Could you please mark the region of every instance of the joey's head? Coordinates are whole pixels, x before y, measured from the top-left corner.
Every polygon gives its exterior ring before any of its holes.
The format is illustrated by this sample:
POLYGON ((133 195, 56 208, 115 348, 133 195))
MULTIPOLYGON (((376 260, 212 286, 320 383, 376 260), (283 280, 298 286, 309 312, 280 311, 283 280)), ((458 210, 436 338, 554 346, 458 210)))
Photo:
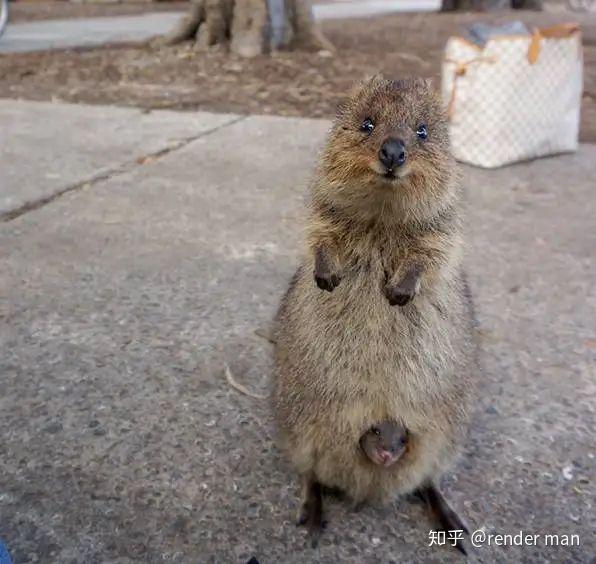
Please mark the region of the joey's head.
POLYGON ((450 150, 447 123, 441 100, 424 79, 389 80, 376 76, 359 85, 341 110, 334 124, 322 162, 322 171, 329 187, 327 198, 338 204, 373 206, 377 203, 391 201, 401 205, 402 209, 419 215, 425 208, 438 206, 450 187, 454 167, 450 150))
POLYGON ((381 466, 388 467, 395 463, 405 452, 407 443, 408 435, 407 431, 403 425, 394 421, 385 421, 381 423, 373 426, 364 433, 360 439, 360 446, 363 451, 373 463, 381 466))

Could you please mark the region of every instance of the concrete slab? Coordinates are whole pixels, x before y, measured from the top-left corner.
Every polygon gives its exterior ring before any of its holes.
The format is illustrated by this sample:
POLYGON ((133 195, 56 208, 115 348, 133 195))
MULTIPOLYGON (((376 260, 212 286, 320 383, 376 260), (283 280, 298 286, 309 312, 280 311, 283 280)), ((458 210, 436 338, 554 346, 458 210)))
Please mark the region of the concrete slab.
POLYGON ((341 0, 336 2, 316 4, 313 7, 313 12, 317 20, 353 18, 366 17, 398 12, 411 12, 436 11, 440 9, 441 4, 441 0, 341 0))
MULTIPOLYGON (((268 323, 293 268, 299 245, 304 190, 328 123, 314 120, 252 117, 220 129, 150 163, 62 197, 0 226, 2 308, 0 377, 0 535, 19 561, 68 562, 246 562, 253 554, 262 562, 460 562, 455 551, 427 546, 431 523, 422 506, 407 500, 354 513, 335 500, 328 503, 330 526, 318 551, 312 551, 293 524, 297 490, 294 478, 273 447, 267 402, 239 394, 226 383, 224 369, 229 366, 236 379, 257 393, 265 394, 270 370, 270 345, 254 335, 254 329, 268 323)), ((468 267, 482 330, 482 399, 464 455, 446 484, 451 500, 466 513, 473 526, 495 533, 580 534, 581 547, 486 547, 477 549, 477 561, 589 561, 596 548, 594 536, 594 376, 596 299, 594 287, 594 147, 582 147, 580 153, 490 172, 467 169, 465 175, 469 212, 468 267)))
POLYGON ((78 18, 59 20, 46 20, 13 24, 9 23, 0 41, 0 53, 21 52, 73 47, 94 46, 109 43, 118 43, 139 42, 164 33, 175 26, 184 13, 180 12, 160 12, 129 16, 106 17, 88 18, 78 18))
POLYGON ((201 113, 181 113, 166 111, 154 111, 147 113, 137 109, 100 106, 83 107, 71 104, 36 102, 0 99, 0 128, 3 140, 0 146, 0 161, 2 165, 0 188, 0 216, 26 205, 51 196, 79 182, 103 175, 141 157, 170 148, 236 119, 236 116, 201 113))

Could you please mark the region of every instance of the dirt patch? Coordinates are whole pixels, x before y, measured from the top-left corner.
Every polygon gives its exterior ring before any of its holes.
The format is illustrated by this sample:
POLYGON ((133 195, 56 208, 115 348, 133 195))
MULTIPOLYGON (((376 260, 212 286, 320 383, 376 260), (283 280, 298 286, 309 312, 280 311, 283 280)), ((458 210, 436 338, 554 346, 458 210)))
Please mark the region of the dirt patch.
MULTIPOLYGON (((380 71, 389 76, 419 75, 438 78, 443 47, 447 38, 472 21, 501 21, 516 18, 535 25, 546 25, 561 21, 573 20, 574 14, 522 13, 496 15, 464 14, 408 14, 387 16, 366 20, 325 21, 324 30, 337 48, 337 53, 280 53, 248 60, 231 56, 221 49, 201 53, 187 46, 162 48, 140 47, 116 47, 5 55, 0 58, 0 97, 20 97, 39 100, 58 99, 74 102, 119 104, 155 108, 190 109, 295 116, 328 117, 333 115, 346 92, 355 80, 380 71)), ((585 38, 585 89, 581 137, 583 141, 596 142, 596 14, 582 15, 585 38)))

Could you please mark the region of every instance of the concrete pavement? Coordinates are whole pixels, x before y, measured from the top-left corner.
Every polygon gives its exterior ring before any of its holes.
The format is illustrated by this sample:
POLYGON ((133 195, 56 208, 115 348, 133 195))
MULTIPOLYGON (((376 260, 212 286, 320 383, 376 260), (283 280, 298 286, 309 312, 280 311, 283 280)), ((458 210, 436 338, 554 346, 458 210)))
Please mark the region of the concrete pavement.
MULTIPOLYGON (((456 551, 427 546, 431 523, 422 506, 410 500, 353 513, 338 501, 329 500, 329 527, 318 551, 307 548, 303 533, 292 524, 297 498, 295 479, 275 450, 266 402, 243 395, 228 385, 223 372, 228 365, 235 378, 256 393, 265 394, 271 367, 269 344, 253 333, 269 322, 294 266, 300 240, 305 188, 328 123, 318 120, 156 113, 143 117, 135 110, 0 101, 0 129, 12 143, 0 145, 2 200, 8 213, 0 224, 0 342, 0 536, 18 562, 244 562, 254 555, 262 562, 460 562, 456 551), (104 136, 86 137, 85 152, 94 158, 78 159, 87 111, 90 123, 105 122, 104 136), (69 173, 64 181, 44 175, 53 152, 69 173), (22 116, 30 111, 41 126, 21 129, 22 116), (161 124, 139 136, 140 122, 146 118, 161 124), (122 145, 122 154, 105 152, 111 143, 122 145), (130 122, 131 133, 113 126, 130 122), (49 148, 46 131, 57 132, 49 148), (64 125, 69 111, 79 118, 64 125)), ((596 549, 595 478, 596 320, 594 198, 596 146, 582 146, 579 153, 492 171, 464 169, 468 237, 467 266, 481 328, 482 398, 464 454, 445 484, 450 498, 473 525, 492 533, 578 534, 580 547, 486 547, 475 550, 477 562, 589 562, 596 549)))
POLYGON ((160 12, 129 16, 82 18, 76 18, 60 20, 46 20, 12 24, 10 21, 0 41, 0 53, 21 52, 44 50, 60 48, 89 47, 110 43, 139 42, 166 32, 175 26, 177 22, 184 14, 180 12, 160 12))
MULTIPOLYGON (((164 33, 173 28, 185 12, 160 12, 129 16, 86 18, 38 21, 14 24, 9 24, 0 42, 0 53, 21 52, 61 48, 92 46, 110 43, 139 42, 164 33)), ((440 0, 350 0, 338 2, 316 4, 313 9, 316 18, 320 20, 369 16, 392 12, 437 10, 440 5, 440 0)))
POLYGON ((339 0, 334 2, 318 2, 313 5, 313 12, 316 19, 320 20, 364 17, 389 13, 400 12, 429 11, 435 11, 440 9, 441 0, 339 0))
POLYGON ((48 103, 0 100, 0 122, 10 134, 3 143, 2 155, 5 162, 17 162, 25 156, 19 153, 26 146, 31 155, 27 162, 28 175, 24 176, 21 169, 9 167, 3 171, 3 185, 0 194, 0 214, 13 213, 21 207, 53 197, 58 193, 76 187, 82 178, 91 181, 111 173, 120 168, 130 166, 131 161, 167 151, 234 120, 236 116, 201 113, 181 113, 165 111, 146 112, 121 108, 96 106, 81 106, 59 103, 52 105, 51 119, 48 119, 48 103), (65 130, 76 131, 76 136, 65 135, 65 130))

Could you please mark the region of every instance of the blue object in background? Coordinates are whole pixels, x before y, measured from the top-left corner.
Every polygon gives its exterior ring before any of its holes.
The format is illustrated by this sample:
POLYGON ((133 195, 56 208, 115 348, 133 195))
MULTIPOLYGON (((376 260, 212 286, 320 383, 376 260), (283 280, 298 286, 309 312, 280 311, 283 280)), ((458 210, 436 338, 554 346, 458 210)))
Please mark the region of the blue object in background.
POLYGON ((0 564, 12 564, 12 561, 8 552, 1 540, 0 539, 0 564))

